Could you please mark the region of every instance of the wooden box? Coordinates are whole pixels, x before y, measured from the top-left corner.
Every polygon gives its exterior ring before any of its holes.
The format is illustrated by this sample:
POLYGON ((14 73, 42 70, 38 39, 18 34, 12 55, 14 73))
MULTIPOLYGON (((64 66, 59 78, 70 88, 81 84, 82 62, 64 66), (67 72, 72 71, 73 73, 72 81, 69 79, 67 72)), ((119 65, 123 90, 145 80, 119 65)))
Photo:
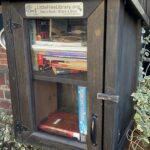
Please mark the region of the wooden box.
MULTIPOLYGON (((4 25, 9 67, 11 94, 14 120, 15 134, 17 140, 36 145, 45 149, 52 150, 123 150, 126 143, 126 132, 132 127, 133 105, 131 94, 135 89, 137 81, 138 67, 139 58, 141 33, 141 21, 145 24, 149 24, 149 19, 145 3, 140 3, 136 0, 82 0, 78 1, 72 0, 66 0, 24 1, 7 1, 3 0, 2 4, 4 25), (44 40, 62 40, 66 35, 68 40, 74 39, 73 27, 77 33, 81 33, 79 37, 86 43, 86 48, 84 55, 85 64, 77 63, 81 58, 76 62, 76 68, 70 68, 65 70, 63 76, 48 72, 53 67, 57 68, 59 63, 54 62, 49 65, 49 60, 44 67, 41 63, 40 58, 36 56, 36 63, 39 59, 37 66, 33 64, 32 42, 44 40), (47 118, 51 114, 58 111, 63 111, 67 113, 76 115, 75 120, 77 127, 75 130, 80 134, 79 130, 80 126, 79 124, 81 115, 85 108, 86 114, 85 122, 87 123, 84 137, 79 137, 79 140, 58 134, 48 133, 39 130, 39 123, 47 118), (37 29, 35 24, 36 32, 41 32, 33 38, 30 37, 35 31, 29 32, 32 28, 29 24, 30 21, 38 22, 40 19, 45 21, 40 23, 46 26, 37 29), (87 94, 83 99, 85 100, 83 108, 79 108, 79 99, 82 98, 79 92, 79 87, 84 87, 87 94), (86 30, 82 31, 77 28, 81 23, 81 27, 85 27, 86 30), (50 21, 47 26, 45 20, 55 20, 54 24, 50 21), (59 36, 53 37, 54 33, 59 36), (64 26, 62 30, 60 24, 64 26), (83 19, 86 22, 82 24, 83 19), (53 25, 52 29, 49 24, 53 25)), ((52 59, 51 52, 44 57, 52 59)), ((60 122, 61 118, 58 118, 54 124, 60 122)), ((69 58, 72 66, 73 60, 69 58)), ((60 63, 65 63, 66 58, 60 63)), ((72 49, 78 54, 77 50, 72 49)))

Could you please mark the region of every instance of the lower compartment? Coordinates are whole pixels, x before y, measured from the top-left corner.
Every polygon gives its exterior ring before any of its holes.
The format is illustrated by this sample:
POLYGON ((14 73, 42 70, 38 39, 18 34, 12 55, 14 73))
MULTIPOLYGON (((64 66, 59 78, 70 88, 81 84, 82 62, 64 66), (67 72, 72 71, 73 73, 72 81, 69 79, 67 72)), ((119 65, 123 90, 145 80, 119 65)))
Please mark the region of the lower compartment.
POLYGON ((35 112, 36 119, 35 117, 36 122, 35 124, 37 131, 41 131, 54 135, 60 136, 71 139, 79 141, 84 143, 86 142, 87 130, 87 105, 86 107, 87 99, 87 91, 86 87, 68 84, 55 83, 51 82, 37 81, 35 79, 34 83, 35 101, 35 112))

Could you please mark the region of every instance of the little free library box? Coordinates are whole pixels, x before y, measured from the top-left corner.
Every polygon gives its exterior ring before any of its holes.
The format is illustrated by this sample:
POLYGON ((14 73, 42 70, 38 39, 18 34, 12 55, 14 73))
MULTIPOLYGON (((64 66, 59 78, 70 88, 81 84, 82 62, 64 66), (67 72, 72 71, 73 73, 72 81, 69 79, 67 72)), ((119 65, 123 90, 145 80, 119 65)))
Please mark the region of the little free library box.
POLYGON ((59 0, 23 1, 2 0, 2 5, 6 44, 7 49, 10 77, 10 82, 14 122, 15 135, 17 140, 26 143, 32 144, 47 150, 123 150, 126 143, 126 133, 132 126, 133 107, 131 94, 135 89, 137 81, 139 54, 140 50, 141 24, 149 25, 148 6, 149 1, 127 0, 59 0))

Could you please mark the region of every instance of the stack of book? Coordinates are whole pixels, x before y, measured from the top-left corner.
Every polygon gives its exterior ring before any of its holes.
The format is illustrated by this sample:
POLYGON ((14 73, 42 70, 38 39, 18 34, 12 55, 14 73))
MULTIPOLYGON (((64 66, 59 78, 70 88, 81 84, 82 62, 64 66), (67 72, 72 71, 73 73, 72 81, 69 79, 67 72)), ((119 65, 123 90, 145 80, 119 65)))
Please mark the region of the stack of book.
POLYGON ((32 49, 34 53, 35 61, 34 69, 42 71, 51 70, 56 74, 76 73, 82 72, 86 72, 87 70, 87 48, 86 46, 82 46, 82 43, 78 42, 74 43, 54 42, 44 41, 36 41, 35 44, 32 45, 32 49))

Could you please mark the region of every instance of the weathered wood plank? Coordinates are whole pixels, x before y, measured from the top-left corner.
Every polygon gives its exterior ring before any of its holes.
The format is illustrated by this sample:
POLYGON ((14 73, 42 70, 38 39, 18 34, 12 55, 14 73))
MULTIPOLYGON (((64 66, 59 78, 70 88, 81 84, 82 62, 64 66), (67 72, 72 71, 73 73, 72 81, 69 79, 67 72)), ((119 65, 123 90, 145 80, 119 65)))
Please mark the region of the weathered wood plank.
MULTIPOLYGON (((4 2, 6 3, 2 3, 3 16, 3 20, 5 32, 5 37, 6 41, 10 41, 11 42, 6 42, 7 53, 8 63, 9 71, 9 75, 11 94, 12 109, 13 113, 14 124, 19 121, 20 121, 21 118, 20 113, 20 103, 18 89, 18 81, 17 70, 15 57, 14 40, 12 32, 9 31, 7 24, 11 17, 11 13, 10 4, 9 2, 4 2)), ((19 135, 16 133, 15 133, 17 138, 19 138, 21 139, 19 135)))
POLYGON ((31 77, 28 60, 28 53, 26 41, 29 40, 25 38, 25 30, 23 18, 18 14, 13 6, 11 8, 11 20, 13 23, 17 23, 21 25, 19 28, 13 29, 12 30, 14 46, 14 52, 13 52, 15 56, 16 66, 17 73, 18 89, 19 98, 20 106, 19 105, 21 112, 20 110, 21 120, 22 125, 23 125, 31 131, 33 127, 33 118, 31 109, 32 105, 32 99, 31 101, 32 96, 31 91, 31 77))
MULTIPOLYGON (((119 62, 120 60, 119 56, 121 55, 121 43, 123 36, 120 36, 120 32, 122 32, 122 29, 124 24, 123 19, 124 21, 124 7, 121 1, 119 0, 108 0, 107 3, 107 13, 106 40, 106 44, 105 73, 105 85, 104 89, 106 94, 118 95, 117 90, 118 92, 118 83, 117 83, 119 79, 119 65, 122 66, 119 62)), ((103 149, 106 150, 116 150, 119 137, 118 122, 119 104, 105 101, 104 104, 104 110, 103 135, 103 149), (109 140, 109 145, 108 143, 109 140)), ((118 101, 121 101, 120 97, 118 101)))
POLYGON ((123 135, 126 127, 129 123, 132 117, 132 111, 133 107, 132 105, 131 94, 135 88, 137 76, 137 72, 140 44, 139 46, 140 41, 136 39, 139 38, 139 31, 140 27, 138 24, 138 20, 133 18, 124 8, 123 3, 118 2, 117 4, 114 4, 113 1, 108 1, 107 35, 106 58, 106 62, 105 85, 105 92, 119 95, 120 101, 118 105, 112 104, 105 102, 104 112, 104 150, 117 150, 117 145, 120 139, 123 135), (116 13, 111 13, 111 10, 115 10, 116 13), (108 145, 107 141, 110 141, 108 145))
POLYGON ((105 12, 104 14, 105 8, 105 3, 104 0, 92 14, 88 19, 87 26, 88 24, 88 42, 87 40, 88 46, 88 89, 89 93, 88 108, 88 127, 89 125, 88 134, 88 149, 91 150, 100 150, 102 147, 102 101, 97 100, 97 93, 102 92, 103 88, 103 72, 104 66, 103 62, 104 52, 104 29, 105 19, 104 21, 105 12), (96 139, 96 146, 92 145, 92 143, 90 137, 90 131, 92 120, 92 114, 96 114, 97 115, 96 124, 96 134, 97 132, 96 139))

